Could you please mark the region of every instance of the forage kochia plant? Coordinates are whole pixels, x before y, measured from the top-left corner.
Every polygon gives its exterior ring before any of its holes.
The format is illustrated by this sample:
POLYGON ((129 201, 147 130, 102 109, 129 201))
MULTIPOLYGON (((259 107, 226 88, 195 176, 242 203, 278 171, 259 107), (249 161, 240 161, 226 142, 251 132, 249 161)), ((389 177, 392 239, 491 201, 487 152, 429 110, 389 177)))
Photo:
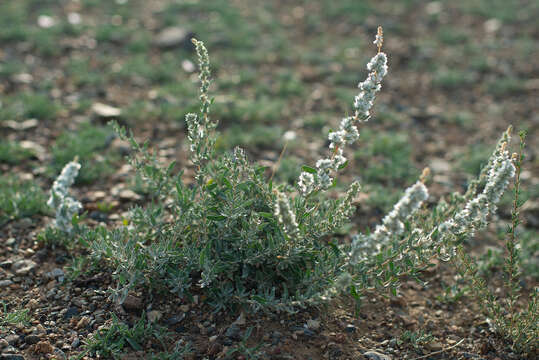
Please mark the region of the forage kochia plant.
POLYGON ((56 228, 65 232, 70 233, 72 230, 72 222, 73 216, 79 212, 82 208, 81 203, 70 196, 69 195, 69 189, 75 181, 81 166, 76 160, 74 160, 65 165, 57 179, 54 181, 47 204, 51 208, 55 209, 55 217, 54 224, 56 228))
MULTIPOLYGON (((294 311, 299 307, 317 303, 346 291, 358 300, 367 291, 390 288, 395 294, 401 277, 407 275, 417 278, 433 256, 439 255, 445 260, 459 239, 484 225, 514 173, 505 145, 498 145, 486 171, 471 186, 465 196, 456 196, 448 203, 441 201, 433 212, 426 209, 428 170, 409 188, 372 233, 352 235, 350 241, 337 240, 332 236, 347 223, 355 210, 353 205, 361 186, 355 181, 341 197, 331 198, 325 194, 336 182, 338 171, 347 165, 345 149, 360 138, 358 126, 371 119, 375 98, 388 71, 388 57, 382 51, 383 33, 380 27, 374 42, 378 51, 368 63, 366 79, 359 83, 359 92, 353 101, 354 115, 342 118, 338 130, 329 133, 329 155, 317 161, 315 167, 303 166, 296 187, 285 184, 275 184, 265 176, 265 167, 253 165, 241 149, 219 156, 214 151, 216 121, 210 120, 210 64, 207 51, 202 42, 194 40, 200 68, 200 112, 186 116, 190 155, 194 170, 195 184, 184 184, 181 172, 174 174, 174 163, 165 168, 125 130, 117 128, 121 137, 130 141, 135 151, 131 155, 131 162, 147 183, 153 201, 146 208, 137 207, 132 210, 131 225, 110 231, 102 228, 86 236, 95 260, 112 266, 119 285, 115 293, 120 302, 130 290, 143 285, 156 290, 166 289, 184 299, 203 290, 209 304, 216 310, 246 308, 252 310, 294 311), (483 182, 487 183, 478 195, 477 190, 483 182)), ((503 142, 508 145, 509 133, 505 133, 503 142)))
POLYGON ((490 158, 487 166, 483 169, 478 181, 472 181, 466 194, 463 198, 464 206, 446 219, 437 223, 429 233, 422 232, 418 238, 418 243, 423 245, 437 248, 443 259, 448 260, 455 256, 455 249, 454 243, 459 239, 472 237, 476 231, 484 228, 488 223, 488 216, 494 213, 503 193, 515 175, 515 167, 508 149, 508 143, 511 138, 511 127, 509 127, 498 142, 496 149, 490 158), (485 183, 482 192, 476 193, 480 181, 485 183))

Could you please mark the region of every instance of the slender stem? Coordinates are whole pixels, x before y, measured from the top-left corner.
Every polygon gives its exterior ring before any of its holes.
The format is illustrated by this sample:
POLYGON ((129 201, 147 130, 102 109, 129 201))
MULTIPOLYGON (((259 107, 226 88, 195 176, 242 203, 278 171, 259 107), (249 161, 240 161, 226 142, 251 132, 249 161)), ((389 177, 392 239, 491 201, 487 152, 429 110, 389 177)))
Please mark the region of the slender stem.
POLYGON ((523 159, 523 152, 525 144, 525 132, 520 132, 520 145, 518 154, 513 154, 514 163, 516 170, 513 202, 512 211, 512 220, 507 243, 506 246, 508 253, 508 258, 506 262, 508 279, 507 284, 510 293, 508 301, 510 318, 510 334, 513 334, 515 327, 515 305, 518 298, 518 292, 520 289, 518 282, 519 273, 518 269, 519 257, 517 246, 517 240, 516 236, 517 228, 520 222, 519 217, 519 209, 521 204, 519 200, 520 190, 520 181, 521 167, 523 159))

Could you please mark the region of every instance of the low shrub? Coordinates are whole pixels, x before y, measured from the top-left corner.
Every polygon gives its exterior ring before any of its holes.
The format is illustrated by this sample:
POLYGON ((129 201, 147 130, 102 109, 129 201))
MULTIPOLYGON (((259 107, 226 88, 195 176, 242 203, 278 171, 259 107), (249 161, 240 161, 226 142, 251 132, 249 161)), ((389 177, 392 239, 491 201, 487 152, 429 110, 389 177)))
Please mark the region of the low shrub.
POLYGON ((435 257, 447 261, 455 258, 457 246, 485 226, 515 172, 515 167, 508 150, 510 128, 504 133, 478 179, 472 181, 465 194, 453 194, 430 209, 424 204, 429 195, 425 184, 430 174, 426 168, 419 180, 409 187, 372 233, 352 235, 350 241, 337 241, 332 236, 348 222, 355 209, 353 204, 360 189, 360 183, 353 182, 343 196, 332 199, 326 192, 335 186, 338 172, 346 166, 345 148, 359 138, 358 126, 371 120, 370 111, 388 69, 386 53, 381 52, 383 35, 380 27, 375 42, 379 51, 368 64, 368 77, 359 84, 360 92, 355 98, 353 115, 343 119, 338 130, 328 134, 329 156, 317 161, 314 167, 304 165, 296 186, 274 183, 265 168, 250 162, 241 148, 217 157, 215 150, 217 122, 210 118, 211 100, 208 93, 210 82, 210 67, 208 54, 202 42, 194 40, 200 67, 200 112, 186 116, 191 161, 195 169, 194 182, 185 182, 183 172, 175 173, 175 163, 163 167, 148 149, 148 143, 139 144, 127 130, 116 126, 119 135, 130 142, 133 150, 129 160, 146 184, 150 202, 145 206, 132 209, 130 223, 110 231, 102 227, 83 233, 84 242, 89 243, 94 261, 109 265, 117 281, 116 299, 121 302, 131 290, 141 286, 152 292, 166 291, 184 299, 198 294, 216 310, 279 311, 295 311, 299 308, 320 303, 345 292, 358 300, 369 291, 387 291, 396 294, 400 279, 405 276, 420 280, 421 271, 431 266, 430 260, 435 257))

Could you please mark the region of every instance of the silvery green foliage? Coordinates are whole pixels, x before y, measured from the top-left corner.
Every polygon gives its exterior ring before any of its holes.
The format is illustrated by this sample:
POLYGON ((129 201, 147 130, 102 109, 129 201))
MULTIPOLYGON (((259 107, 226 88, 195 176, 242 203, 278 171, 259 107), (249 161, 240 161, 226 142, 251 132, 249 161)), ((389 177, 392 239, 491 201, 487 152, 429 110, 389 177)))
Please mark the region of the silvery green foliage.
POLYGON ((70 233, 72 230, 72 222, 73 216, 79 212, 83 208, 80 202, 69 196, 69 189, 73 184, 78 174, 81 165, 77 161, 72 161, 65 165, 57 179, 54 181, 47 204, 51 208, 55 209, 56 216, 54 222, 55 227, 65 232, 70 233))
POLYGON ((348 249, 350 255, 347 270, 338 278, 338 284, 352 290, 351 294, 358 298, 362 291, 390 288, 395 294, 400 278, 406 275, 418 279, 422 270, 426 267, 432 257, 437 256, 440 260, 447 261, 453 258, 457 244, 463 239, 473 236, 474 232, 484 227, 488 220, 488 216, 495 210, 496 205, 514 174, 514 167, 506 148, 510 138, 508 130, 497 145, 496 149, 489 159, 487 166, 477 180, 471 182, 470 187, 476 190, 480 184, 485 183, 483 190, 477 194, 470 189, 465 196, 454 194, 447 201, 441 200, 432 211, 418 211, 427 196, 426 188, 419 182, 409 188, 401 199, 370 235, 357 234, 348 249))
POLYGON ((141 146, 124 130, 118 129, 121 137, 130 141, 135 151, 131 157, 131 162, 147 183, 153 201, 145 207, 133 208, 130 226, 110 231, 104 229, 83 235, 91 245, 94 258, 114 268, 120 301, 133 287, 144 286, 154 289, 165 289, 181 297, 203 290, 214 309, 246 307, 251 310, 293 311, 299 307, 319 302, 347 291, 358 300, 365 291, 388 289, 396 292, 400 278, 407 275, 417 278, 433 256, 447 253, 466 229, 479 228, 487 221, 486 214, 492 212, 513 172, 504 146, 499 145, 486 173, 471 185, 475 188, 463 196, 453 195, 448 202, 441 201, 432 212, 421 208, 429 194, 422 179, 407 189, 402 197, 371 234, 357 234, 351 243, 334 238, 335 233, 348 223, 355 210, 354 201, 360 190, 359 182, 352 183, 345 194, 337 198, 329 198, 325 193, 335 182, 334 175, 347 164, 343 149, 358 140, 359 132, 356 125, 369 119, 375 96, 387 71, 387 56, 380 51, 383 39, 381 28, 375 41, 379 52, 368 62, 368 78, 359 84, 360 92, 354 101, 354 116, 343 118, 338 130, 329 134, 330 157, 317 160, 315 168, 304 166, 298 182, 299 191, 285 184, 277 185, 265 175, 265 167, 250 163, 241 148, 217 157, 214 151, 216 122, 210 120, 209 75, 209 58, 203 43, 195 40, 200 69, 200 113, 186 116, 191 161, 195 168, 195 184, 184 184, 181 173, 174 174, 174 163, 164 168, 148 153, 146 145, 141 146), (478 196, 475 191, 484 180, 487 184, 478 196))

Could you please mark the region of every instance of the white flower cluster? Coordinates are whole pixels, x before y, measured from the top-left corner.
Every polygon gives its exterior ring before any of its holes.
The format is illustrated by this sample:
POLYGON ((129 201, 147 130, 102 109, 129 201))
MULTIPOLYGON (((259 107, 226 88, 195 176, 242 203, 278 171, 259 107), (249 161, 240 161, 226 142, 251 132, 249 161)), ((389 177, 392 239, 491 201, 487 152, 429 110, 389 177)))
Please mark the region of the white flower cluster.
POLYGON ((352 204, 353 200, 355 199, 359 192, 361 187, 358 181, 354 181, 350 186, 342 202, 336 210, 335 209, 334 219, 338 219, 340 221, 344 221, 345 219, 349 219, 355 209, 352 204))
MULTIPOLYGON (((355 98, 354 104, 355 112, 355 116, 343 118, 340 124, 338 131, 332 132, 327 136, 330 143, 329 147, 333 152, 331 158, 322 159, 317 161, 316 166, 316 173, 302 172, 299 178, 298 186, 301 193, 306 196, 317 190, 327 190, 332 184, 334 179, 330 176, 333 171, 337 171, 346 163, 346 159, 343 155, 343 146, 354 143, 359 137, 359 132, 354 122, 361 121, 367 121, 370 115, 370 110, 373 106, 376 93, 380 91, 382 78, 386 75, 388 70, 386 53, 378 52, 369 62, 367 65, 369 72, 367 79, 359 84, 360 92, 355 98)), ((376 38, 375 42, 380 48, 383 40, 382 33, 380 28, 376 38)))
POLYGON ((486 183, 483 191, 466 203, 465 207, 452 218, 439 225, 438 230, 443 240, 448 236, 465 234, 472 237, 476 230, 483 228, 487 225, 487 218, 489 214, 496 211, 496 206, 508 185, 510 181, 514 176, 516 171, 509 153, 506 149, 506 145, 502 145, 492 156, 493 161, 489 161, 490 166, 487 173, 486 183))
POLYGON ((78 162, 72 161, 65 165, 60 174, 53 184, 50 197, 48 200, 47 205, 55 209, 56 216, 54 224, 60 230, 70 233, 72 230, 72 217, 82 209, 81 203, 69 196, 68 190, 73 184, 81 166, 78 162))
POLYGON ((388 244, 392 237, 400 235, 405 231, 404 222, 421 207, 422 203, 428 198, 428 191, 423 182, 419 181, 412 186, 408 188, 402 198, 398 201, 390 212, 382 219, 382 224, 378 225, 373 233, 367 236, 363 235, 355 235, 352 240, 352 251, 350 257, 350 263, 353 265, 368 258, 373 252, 381 250, 383 246, 388 244))
POLYGON ((274 214, 277 218, 278 222, 281 224, 284 231, 287 235, 292 237, 299 235, 298 223, 297 223, 295 214, 292 209, 288 198, 282 192, 277 192, 277 198, 274 207, 274 214))
POLYGON ((385 53, 380 52, 372 58, 367 65, 367 67, 370 72, 365 81, 361 82, 358 86, 361 90, 359 94, 355 98, 354 105, 356 112, 356 116, 359 120, 368 121, 370 114, 370 110, 373 106, 376 93, 380 91, 381 87, 381 82, 383 78, 387 73, 388 69, 387 62, 387 57, 385 53))
POLYGON ((208 53, 203 42, 193 39, 191 40, 195 46, 199 64, 200 96, 200 100, 201 106, 199 115, 191 113, 187 114, 185 119, 188 127, 188 137, 190 144, 191 158, 194 164, 200 167, 203 161, 208 160, 211 156, 215 139, 213 135, 213 130, 217 127, 217 122, 210 120, 210 110, 211 100, 208 95, 210 83, 210 63, 208 53))
POLYGON ((190 151, 193 153, 197 153, 197 149, 204 140, 207 134, 205 130, 204 124, 201 124, 197 115, 192 113, 187 113, 185 119, 187 124, 188 130, 188 139, 190 142, 190 151))

